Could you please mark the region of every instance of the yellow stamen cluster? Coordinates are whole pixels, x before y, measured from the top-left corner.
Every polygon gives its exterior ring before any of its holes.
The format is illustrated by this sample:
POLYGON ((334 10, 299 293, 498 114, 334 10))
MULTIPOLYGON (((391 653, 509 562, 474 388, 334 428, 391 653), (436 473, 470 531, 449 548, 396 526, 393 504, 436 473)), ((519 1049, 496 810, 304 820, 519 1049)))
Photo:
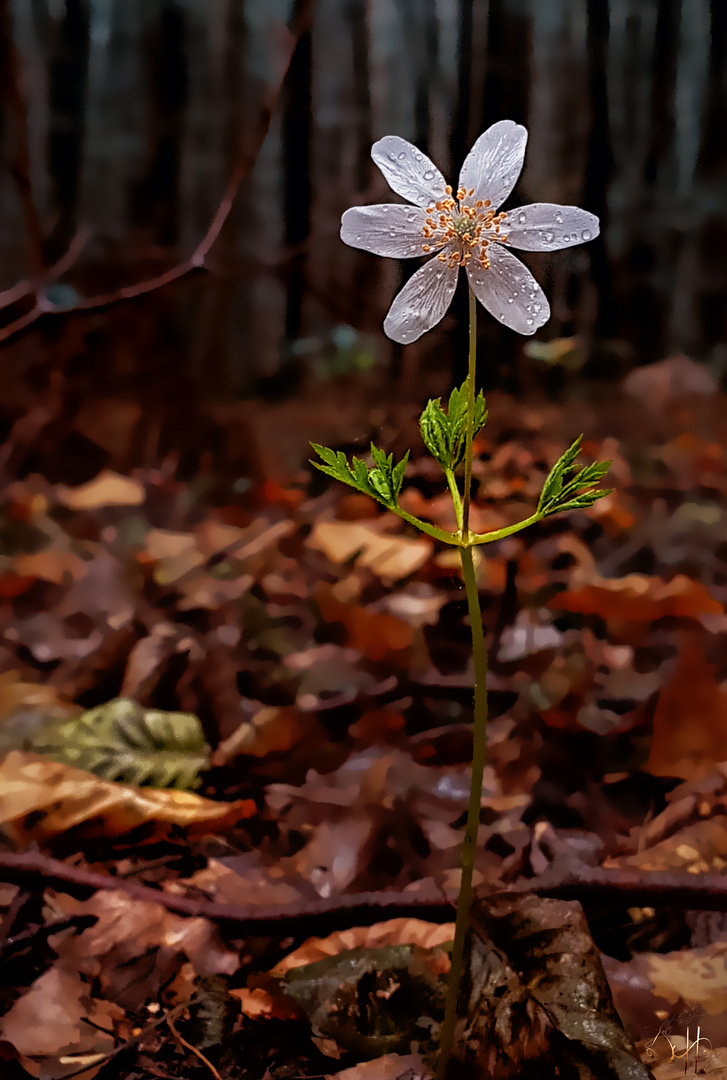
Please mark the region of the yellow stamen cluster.
POLYGON ((499 214, 492 210, 490 199, 478 200, 472 204, 464 202, 474 196, 474 189, 459 188, 454 198, 452 186, 447 185, 445 198, 428 207, 423 233, 425 240, 432 241, 422 244, 422 251, 426 253, 445 244, 454 244, 449 251, 439 253, 437 258, 451 269, 465 265, 476 254, 483 269, 489 269, 490 263, 486 253, 489 245, 492 241, 505 242, 508 236, 501 234, 502 223, 506 218, 504 211, 499 214))

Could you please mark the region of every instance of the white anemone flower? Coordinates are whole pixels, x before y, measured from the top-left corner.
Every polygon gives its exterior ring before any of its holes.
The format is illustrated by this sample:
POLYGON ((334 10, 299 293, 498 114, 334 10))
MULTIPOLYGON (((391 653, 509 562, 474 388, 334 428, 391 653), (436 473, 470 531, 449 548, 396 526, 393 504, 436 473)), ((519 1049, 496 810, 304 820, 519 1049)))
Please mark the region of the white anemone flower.
POLYGON ((599 218, 576 207, 539 202, 503 212, 498 209, 512 191, 522 169, 527 139, 527 129, 507 119, 494 124, 478 138, 462 166, 456 194, 430 159, 402 137, 386 136, 373 145, 371 155, 392 189, 409 203, 355 207, 343 213, 340 236, 348 245, 385 257, 410 258, 435 253, 410 279, 394 300, 384 322, 385 333, 397 343, 410 344, 440 321, 451 304, 461 266, 465 268, 472 291, 485 308, 503 324, 522 335, 531 335, 548 320, 551 311, 544 293, 526 266, 508 250, 512 247, 528 251, 552 251, 589 241, 599 234, 599 218))

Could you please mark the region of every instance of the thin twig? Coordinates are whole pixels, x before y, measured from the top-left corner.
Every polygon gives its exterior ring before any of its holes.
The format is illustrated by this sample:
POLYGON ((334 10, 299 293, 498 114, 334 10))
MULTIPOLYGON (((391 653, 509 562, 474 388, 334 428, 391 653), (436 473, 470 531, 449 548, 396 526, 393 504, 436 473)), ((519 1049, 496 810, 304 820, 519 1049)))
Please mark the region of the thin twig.
POLYGON ((183 1038, 183 1037, 178 1031, 171 1016, 167 1014, 166 1018, 168 1026, 174 1036, 182 1046, 195 1055, 208 1067, 215 1080, 222 1080, 222 1077, 216 1068, 200 1050, 183 1038))
MULTIPOLYGON (((0 294, 0 308, 16 299, 35 293, 37 302, 29 311, 0 329, 0 343, 27 329, 43 315, 72 313, 101 309, 154 291, 182 278, 192 271, 205 268, 205 259, 228 218, 242 181, 254 165, 269 129, 272 118, 297 42, 307 27, 310 18, 311 0, 307 0, 302 4, 294 26, 290 29, 287 55, 280 80, 265 96, 261 109, 255 134, 247 152, 242 154, 236 165, 223 197, 202 240, 188 258, 163 273, 132 285, 123 287, 108 293, 82 299, 72 305, 57 307, 44 298, 35 282, 30 289, 24 281, 0 294)), ((54 269, 57 277, 59 264, 67 262, 71 251, 71 247, 54 269)), ((55 279, 52 269, 42 275, 43 282, 55 279)))
MULTIPOLYGON (((156 903, 180 915, 207 918, 258 936, 326 933, 336 930, 396 917, 418 917, 437 922, 452 921, 453 906, 434 890, 418 893, 387 891, 345 895, 329 899, 309 900, 278 907, 243 906, 202 899, 194 900, 112 876, 84 870, 37 852, 0 853, 0 881, 33 891, 49 888, 83 899, 103 890, 119 890, 140 901, 156 903)), ((632 869, 600 869, 558 861, 540 877, 503 890, 509 892, 624 906, 663 906, 727 912, 727 876, 715 874, 673 874, 632 869)))

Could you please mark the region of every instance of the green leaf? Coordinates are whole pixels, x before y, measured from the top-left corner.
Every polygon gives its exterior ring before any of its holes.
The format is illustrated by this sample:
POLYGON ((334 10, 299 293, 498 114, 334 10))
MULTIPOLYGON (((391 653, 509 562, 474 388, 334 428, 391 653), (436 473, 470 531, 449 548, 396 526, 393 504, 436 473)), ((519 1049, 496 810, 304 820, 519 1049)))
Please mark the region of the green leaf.
MULTIPOLYGON (((467 407, 467 381, 461 387, 453 389, 450 395, 446 414, 442 408, 440 399, 434 399, 429 401, 420 419, 420 426, 423 440, 429 451, 445 471, 454 469, 461 459, 464 450, 466 431, 467 407)), ((474 402, 473 435, 476 435, 486 422, 487 414, 484 395, 480 390, 474 402)))
POLYGON ((579 469, 576 465, 576 459, 580 450, 583 436, 581 434, 557 461, 545 481, 538 504, 538 513, 544 516, 572 509, 583 509, 591 506, 599 499, 610 493, 613 489, 596 491, 592 489, 608 471, 612 463, 608 461, 595 462, 579 469))
POLYGON ((147 709, 130 699, 118 698, 84 712, 80 716, 59 722, 39 734, 33 742, 34 751, 51 757, 55 760, 92 772, 104 779, 163 788, 191 789, 199 785, 199 772, 209 767, 209 752, 199 719, 194 714, 147 709))
POLYGON ((450 468, 449 464, 451 460, 451 443, 449 422, 441 407, 440 399, 432 399, 428 403, 420 418, 420 428, 423 440, 430 453, 443 469, 450 468))
POLYGON ((403 458, 393 467, 391 475, 392 476, 393 490, 394 497, 397 502, 403 481, 410 453, 408 449, 403 458))
POLYGON ((314 451, 321 457, 323 463, 311 461, 312 465, 328 475, 374 498, 389 508, 398 508, 398 497, 402 484, 409 455, 408 451, 400 462, 394 464, 392 452, 388 454, 371 443, 371 454, 374 464, 370 469, 361 459, 354 456, 349 464, 343 452, 336 452, 311 442, 314 451))
MULTIPOLYGON (((458 401, 457 407, 458 413, 456 420, 453 424, 453 436, 454 448, 452 465, 453 469, 461 460, 465 450, 466 442, 466 382, 459 391, 460 398, 465 408, 460 418, 459 414, 461 407, 458 401)), ((484 396, 481 390, 474 400, 473 427, 473 439, 487 422, 488 413, 484 396)), ((450 417, 452 414, 452 400, 450 396, 450 417)))

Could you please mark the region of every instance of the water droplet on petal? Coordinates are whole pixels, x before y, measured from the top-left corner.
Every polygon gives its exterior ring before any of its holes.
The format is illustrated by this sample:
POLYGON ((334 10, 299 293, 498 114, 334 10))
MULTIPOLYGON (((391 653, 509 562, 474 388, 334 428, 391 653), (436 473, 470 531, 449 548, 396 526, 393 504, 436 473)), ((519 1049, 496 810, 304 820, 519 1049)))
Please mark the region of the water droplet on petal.
POLYGON ((388 206, 382 206, 382 212, 384 213, 388 213, 388 206))
POLYGON ((505 317, 505 313, 503 312, 499 314, 499 317, 501 321, 504 321, 505 317))
POLYGON ((531 326, 533 325, 534 321, 532 318, 528 318, 526 321, 526 325, 531 326))
POLYGON ((554 238, 554 233, 551 231, 547 231, 545 234, 545 239, 547 243, 552 243, 552 242, 554 238))
POLYGON ((556 223, 561 224, 562 224, 563 220, 563 216, 562 212, 558 211, 555 215, 555 219, 556 223))
POLYGON ((435 174, 432 170, 428 170, 423 174, 423 178, 428 181, 430 181, 434 179, 435 174))
POLYGON ((588 230, 583 230, 581 234, 582 240, 585 241, 589 241, 591 238, 591 232, 588 230))
POLYGON ((396 160, 396 156, 395 153, 391 152, 389 155, 390 159, 392 160, 396 160))
POLYGON ((400 152, 398 156, 399 160, 403 160, 406 156, 405 152, 400 152))
POLYGON ((518 215, 518 223, 521 224, 525 224, 526 220, 527 220, 525 212, 521 211, 520 211, 518 215))
POLYGON ((509 297, 508 299, 508 303, 511 304, 514 302, 514 298, 513 297, 509 297))

